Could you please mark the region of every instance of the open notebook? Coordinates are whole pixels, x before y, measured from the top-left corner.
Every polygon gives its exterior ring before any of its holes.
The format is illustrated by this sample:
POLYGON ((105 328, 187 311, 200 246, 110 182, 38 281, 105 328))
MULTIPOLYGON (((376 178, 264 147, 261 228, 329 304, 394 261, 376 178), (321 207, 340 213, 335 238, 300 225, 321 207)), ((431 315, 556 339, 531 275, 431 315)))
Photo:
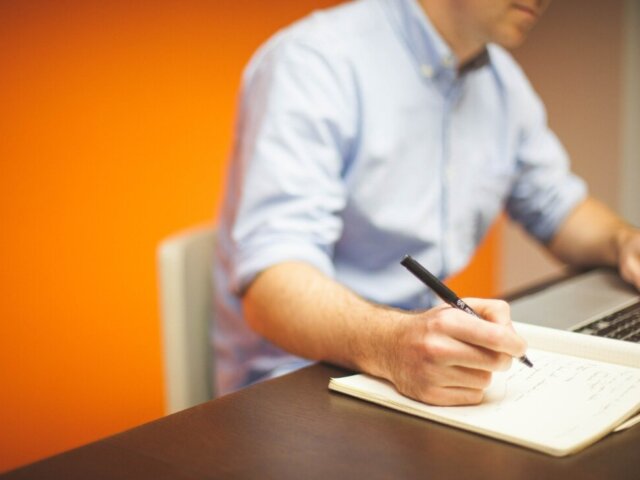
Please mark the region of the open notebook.
POLYGON ((595 442, 629 420, 640 411, 640 344, 596 337, 531 325, 514 323, 517 331, 529 342, 527 355, 535 365, 532 369, 514 361, 510 371, 495 374, 491 386, 487 389, 484 402, 475 406, 439 407, 417 402, 398 393, 390 383, 367 375, 360 375, 331 379, 329 388, 350 395, 414 415, 510 442, 557 456, 572 454, 595 442))

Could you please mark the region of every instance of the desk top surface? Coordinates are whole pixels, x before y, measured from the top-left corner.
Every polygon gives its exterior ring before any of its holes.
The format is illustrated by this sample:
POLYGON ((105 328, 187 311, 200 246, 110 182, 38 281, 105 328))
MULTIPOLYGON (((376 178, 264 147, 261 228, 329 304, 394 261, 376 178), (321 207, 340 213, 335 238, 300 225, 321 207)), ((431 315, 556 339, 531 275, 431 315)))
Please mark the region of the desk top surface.
POLYGON ((555 458, 506 443, 410 416, 327 390, 329 378, 350 373, 324 364, 318 364, 279 378, 258 384, 235 393, 50 458, 9 473, 5 478, 124 479, 272 478, 277 479, 430 478, 463 479, 486 478, 509 479, 640 479, 640 427, 611 435, 571 457, 555 458))

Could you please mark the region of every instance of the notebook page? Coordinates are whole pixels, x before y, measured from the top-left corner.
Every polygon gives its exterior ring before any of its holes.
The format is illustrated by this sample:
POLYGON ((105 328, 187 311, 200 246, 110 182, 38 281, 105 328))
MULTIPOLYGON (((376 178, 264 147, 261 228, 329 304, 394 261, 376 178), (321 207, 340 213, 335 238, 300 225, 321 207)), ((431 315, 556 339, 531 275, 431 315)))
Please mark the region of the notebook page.
POLYGON ((636 343, 594 336, 523 323, 513 322, 514 328, 528 343, 530 347, 545 350, 623 365, 640 368, 640 344, 636 343))
POLYGON ((510 371, 496 374, 482 404, 474 406, 450 407, 438 407, 424 404, 402 396, 387 382, 364 375, 359 375, 332 380, 331 388, 413 414, 534 448, 556 455, 565 455, 603 436, 640 409, 640 369, 626 367, 531 349, 527 352, 535 367, 531 369, 515 361, 510 371))
POLYGON ((614 432, 618 432, 623 431, 632 427, 640 423, 640 414, 633 417, 631 418, 620 425, 613 430, 614 432))

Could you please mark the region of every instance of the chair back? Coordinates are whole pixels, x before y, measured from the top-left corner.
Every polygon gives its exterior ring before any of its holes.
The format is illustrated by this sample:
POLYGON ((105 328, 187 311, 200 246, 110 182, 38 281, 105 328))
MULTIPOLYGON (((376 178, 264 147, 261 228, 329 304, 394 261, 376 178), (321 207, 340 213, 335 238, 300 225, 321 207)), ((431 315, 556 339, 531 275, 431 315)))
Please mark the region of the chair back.
POLYGON ((213 281, 212 269, 215 240, 215 228, 209 224, 182 231, 165 239, 160 243, 157 251, 161 314, 161 330, 164 367, 165 393, 165 409, 167 413, 173 413, 209 400, 214 397, 213 370, 213 354, 210 342, 210 334, 213 311, 212 307, 213 281))

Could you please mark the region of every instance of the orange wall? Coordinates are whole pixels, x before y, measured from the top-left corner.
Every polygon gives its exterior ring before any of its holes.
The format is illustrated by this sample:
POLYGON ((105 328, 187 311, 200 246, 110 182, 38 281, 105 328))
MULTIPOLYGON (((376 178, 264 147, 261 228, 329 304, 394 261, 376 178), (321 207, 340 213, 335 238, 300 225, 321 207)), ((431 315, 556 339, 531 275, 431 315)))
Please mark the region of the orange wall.
MULTIPOLYGON (((251 53, 272 31, 314 8, 337 2, 328 0, 278 0, 262 2, 244 0, 148 1, 26 0, 0 3, 0 282, 0 472, 162 416, 163 411, 155 263, 155 248, 159 239, 180 228, 212 218, 220 195, 225 158, 230 142, 235 96, 241 70, 251 53)), ((466 293, 491 295, 496 281, 493 260, 498 238, 495 232, 469 278, 482 279, 480 287, 470 288, 468 281, 457 279, 455 285, 466 293)))

